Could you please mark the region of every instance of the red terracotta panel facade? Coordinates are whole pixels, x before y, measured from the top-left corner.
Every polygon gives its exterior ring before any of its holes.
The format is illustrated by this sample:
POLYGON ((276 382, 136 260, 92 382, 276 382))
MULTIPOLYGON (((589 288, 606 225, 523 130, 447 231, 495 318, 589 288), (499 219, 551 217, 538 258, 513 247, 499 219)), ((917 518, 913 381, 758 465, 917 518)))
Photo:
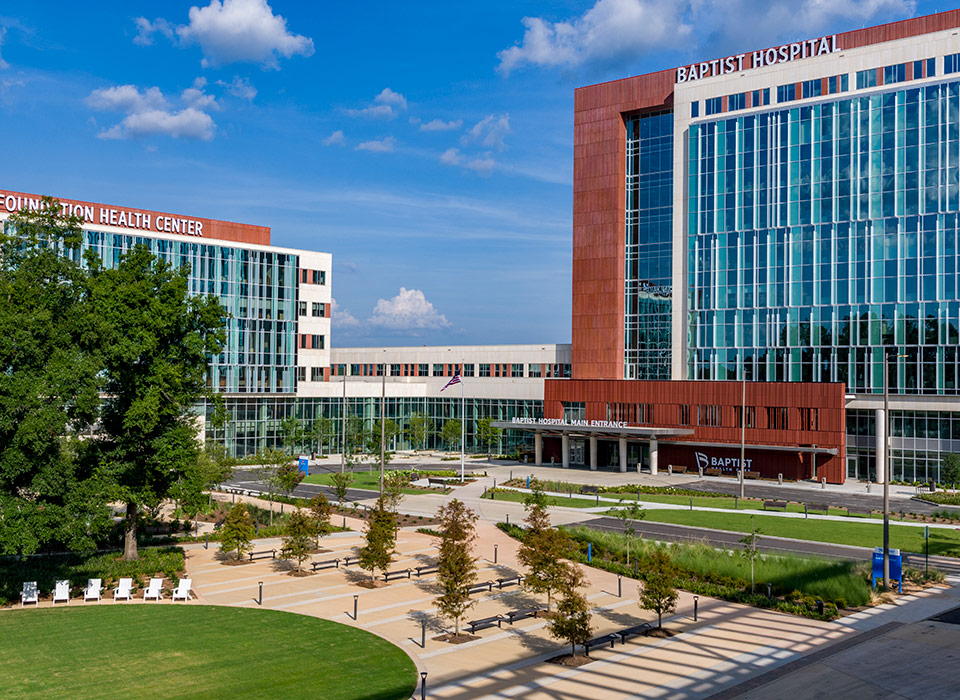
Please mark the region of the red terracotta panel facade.
MULTIPOLYGON (((573 214, 572 323, 572 376, 576 379, 617 379, 623 376, 624 342, 625 188, 625 115, 659 110, 672 107, 676 70, 672 69, 580 88, 575 91, 573 214)), ((960 27, 960 9, 838 34, 837 45, 842 49, 850 49, 960 27)), ((744 67, 753 67, 753 51, 746 53, 744 67)))
MULTIPOLYGON (((208 239, 263 245, 270 245, 271 228, 266 227, 132 208, 70 199, 58 198, 59 203, 68 207, 68 213, 76 213, 92 225, 110 225, 128 229, 132 234, 173 233, 194 237, 199 240, 208 239)), ((13 213, 25 207, 33 207, 41 199, 40 195, 0 190, 0 213, 6 212, 13 213)))
MULTIPOLYGON (((652 405, 652 420, 641 425, 660 427, 693 429, 694 435, 674 439, 680 442, 721 443, 739 446, 741 438, 739 423, 742 387, 739 382, 721 381, 669 381, 581 380, 545 380, 544 418, 563 418, 563 402, 585 402, 586 420, 608 420, 607 403, 652 405), (699 406, 719 407, 719 425, 697 425, 699 406), (689 408, 689 423, 682 423, 681 407, 689 408)), ((837 455, 817 457, 817 473, 831 483, 843 483, 845 475, 845 386, 841 383, 793 383, 747 382, 745 406, 754 407, 755 427, 747 427, 745 438, 747 444, 789 447, 805 446, 837 449, 837 455), (786 427, 773 425, 768 409, 786 409, 786 427), (815 409, 815 425, 804 424, 803 419, 813 416, 807 409, 815 409)), ((780 453, 771 451, 763 455, 787 478, 808 478, 812 472, 804 474, 804 467, 812 467, 810 456, 795 452, 780 453)), ((674 457, 668 450, 660 465, 677 464, 693 468, 696 464, 682 464, 680 454, 689 461, 693 454, 691 449, 673 448, 674 457)))

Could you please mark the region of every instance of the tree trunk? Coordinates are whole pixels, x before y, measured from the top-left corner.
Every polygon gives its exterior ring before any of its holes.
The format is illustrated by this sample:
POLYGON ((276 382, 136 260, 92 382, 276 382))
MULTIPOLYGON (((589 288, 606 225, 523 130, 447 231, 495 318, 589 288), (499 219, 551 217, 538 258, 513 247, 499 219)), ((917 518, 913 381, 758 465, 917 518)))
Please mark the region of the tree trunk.
POLYGON ((133 561, 138 560, 137 537, 137 504, 129 501, 126 505, 126 511, 124 525, 124 550, 122 558, 125 561, 133 561))
POLYGON ((549 613, 550 612, 551 604, 551 591, 549 590, 547 591, 548 599, 547 612, 549 613))
POLYGON ((658 611, 658 628, 662 628, 662 613, 658 611))
POLYGON ((455 637, 459 637, 460 631, 460 620, 459 618, 455 618, 455 637))

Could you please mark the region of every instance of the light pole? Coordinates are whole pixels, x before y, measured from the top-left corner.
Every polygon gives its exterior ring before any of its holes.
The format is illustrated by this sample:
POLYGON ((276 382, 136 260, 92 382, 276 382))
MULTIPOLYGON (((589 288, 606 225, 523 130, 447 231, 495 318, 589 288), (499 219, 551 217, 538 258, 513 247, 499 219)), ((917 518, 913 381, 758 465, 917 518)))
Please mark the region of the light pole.
POLYGON ((341 408, 341 475, 345 470, 345 453, 347 448, 346 443, 346 390, 347 386, 346 369, 344 369, 344 376, 342 377, 343 385, 343 396, 341 408))
POLYGON ((384 357, 382 376, 382 391, 380 412, 381 430, 380 466, 379 493, 381 499, 383 498, 384 478, 385 448, 385 381, 387 370, 386 357, 384 357))
POLYGON ((744 499, 745 479, 745 431, 746 423, 745 400, 746 376, 746 364, 742 358, 741 363, 742 383, 741 408, 741 443, 739 469, 739 497, 744 499))
POLYGON ((884 404, 884 431, 883 470, 884 474, 883 483, 883 591, 889 591, 889 485, 890 477, 889 468, 890 462, 888 453, 890 444, 889 435, 890 422, 889 417, 889 378, 888 363, 890 355, 885 350, 883 358, 884 404))

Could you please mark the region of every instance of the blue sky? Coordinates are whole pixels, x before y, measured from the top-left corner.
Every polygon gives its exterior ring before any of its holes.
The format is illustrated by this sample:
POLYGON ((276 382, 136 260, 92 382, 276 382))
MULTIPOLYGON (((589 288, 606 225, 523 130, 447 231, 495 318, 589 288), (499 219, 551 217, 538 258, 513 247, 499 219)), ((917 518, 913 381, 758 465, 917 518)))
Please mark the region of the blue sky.
POLYGON ((3 135, 0 178, 2 188, 272 226, 274 244, 334 253, 334 346, 569 342, 572 166, 572 108, 574 87, 950 8, 906 0, 609 0, 481 3, 415 2, 332 3, 254 0, 127 2, 9 2, 0 7, 0 123, 3 135))

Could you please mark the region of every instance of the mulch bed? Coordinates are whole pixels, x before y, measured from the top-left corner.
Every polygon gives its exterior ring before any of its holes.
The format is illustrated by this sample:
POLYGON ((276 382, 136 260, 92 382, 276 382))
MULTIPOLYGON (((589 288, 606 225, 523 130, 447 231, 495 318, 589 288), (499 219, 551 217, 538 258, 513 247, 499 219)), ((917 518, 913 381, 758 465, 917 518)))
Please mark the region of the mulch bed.
POLYGON ((448 633, 434 637, 433 638, 434 641, 446 642, 453 644, 461 644, 475 640, 480 639, 479 636, 462 633, 458 635, 448 633))
MULTIPOLYGON (((421 526, 425 527, 436 524, 440 522, 437 518, 401 514, 397 516, 397 524, 402 527, 413 526, 421 526)), ((365 520, 369 512, 360 507, 355 510, 349 507, 345 508, 341 508, 333 506, 333 517, 342 516, 365 520)), ((338 524, 333 519, 333 524, 338 524)))
POLYGON ((357 586, 369 589, 373 589, 382 588, 386 586, 386 582, 378 580, 373 581, 369 580, 365 580, 357 583, 357 586))
POLYGON ((223 565, 232 566, 238 566, 252 564, 253 562, 249 560, 228 559, 222 562, 223 565))
POLYGON ((298 571, 295 570, 288 572, 287 576, 298 577, 304 577, 311 576, 315 575, 315 572, 308 571, 304 570, 298 571))
POLYGON ((564 654, 547 659, 547 663, 551 663, 572 668, 580 667, 595 660, 583 654, 579 654, 575 656, 568 654, 564 654))
POLYGON ((654 628, 645 631, 643 636, 658 638, 668 638, 676 635, 678 632, 665 628, 654 628))

